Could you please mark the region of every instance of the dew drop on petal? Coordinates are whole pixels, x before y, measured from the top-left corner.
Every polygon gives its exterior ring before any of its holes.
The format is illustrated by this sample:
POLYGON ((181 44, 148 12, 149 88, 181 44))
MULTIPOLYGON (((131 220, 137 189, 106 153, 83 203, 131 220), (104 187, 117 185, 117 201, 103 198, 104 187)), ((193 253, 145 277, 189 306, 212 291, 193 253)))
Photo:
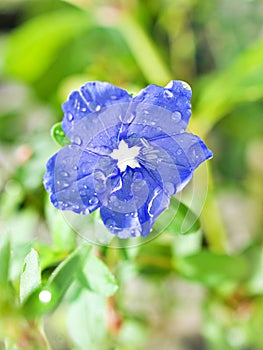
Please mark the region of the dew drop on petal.
POLYGON ((143 180, 143 175, 140 171, 136 171, 133 175, 132 179, 133 179, 134 182, 139 182, 143 180))
POLYGON ((172 98, 174 96, 172 92, 170 90, 166 89, 165 88, 164 95, 164 96, 168 98, 172 98))
POLYGON ((99 201, 97 197, 94 196, 90 198, 88 202, 89 202, 90 205, 94 205, 98 204, 99 201))
POLYGON ((82 140, 79 136, 75 136, 72 141, 73 143, 80 146, 82 144, 82 140))
POLYGON ((177 155, 181 155, 182 154, 182 150, 183 149, 179 148, 176 153, 177 155))
POLYGON ((164 183, 164 188, 170 197, 171 196, 175 193, 175 188, 173 184, 174 183, 169 182, 165 182, 167 183, 164 183))
POLYGON ((68 112, 67 114, 67 118, 70 122, 71 121, 74 119, 74 115, 73 117, 72 113, 68 112))
POLYGON ((181 120, 181 113, 179 112, 174 112, 171 117, 173 121, 178 122, 181 120))
POLYGON ((116 224, 114 220, 110 218, 108 218, 105 223, 107 227, 108 226, 109 228, 113 228, 116 224))

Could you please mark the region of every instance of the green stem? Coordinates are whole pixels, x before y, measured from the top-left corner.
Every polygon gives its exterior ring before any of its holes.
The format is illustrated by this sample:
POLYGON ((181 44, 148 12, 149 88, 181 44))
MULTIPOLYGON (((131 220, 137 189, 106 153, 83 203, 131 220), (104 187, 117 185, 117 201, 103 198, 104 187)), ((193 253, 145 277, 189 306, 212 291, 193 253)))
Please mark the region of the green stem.
POLYGON ((216 198, 213 179, 211 167, 208 161, 207 167, 208 166, 208 175, 209 180, 208 193, 206 200, 205 206, 204 206, 201 218, 201 223, 205 233, 205 236, 209 245, 210 249, 216 252, 226 252, 228 249, 227 237, 218 206, 216 198))
POLYGON ((126 12, 121 12, 116 23, 116 28, 119 29, 137 62, 140 68, 148 82, 162 85, 168 83, 172 78, 169 70, 166 65, 163 61, 152 40, 146 33, 135 18, 126 12))

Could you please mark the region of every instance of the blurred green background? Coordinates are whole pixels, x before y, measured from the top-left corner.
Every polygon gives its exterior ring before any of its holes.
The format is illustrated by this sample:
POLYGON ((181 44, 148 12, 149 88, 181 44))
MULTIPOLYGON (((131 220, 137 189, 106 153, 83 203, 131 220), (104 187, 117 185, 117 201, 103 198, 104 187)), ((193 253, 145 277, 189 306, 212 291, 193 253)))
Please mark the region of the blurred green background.
MULTIPOLYGON (((151 349, 174 350, 263 350, 263 218, 263 27, 262 22, 263 4, 262 0, 111 0, 67 0, 0 0, 0 295, 0 349, 45 349, 64 350, 68 349, 115 350, 151 349), (187 81, 193 88, 193 116, 189 128, 204 138, 214 153, 214 159, 197 172, 195 186, 200 188, 196 203, 191 206, 198 223, 189 235, 180 235, 175 224, 156 239, 137 248, 120 250, 97 247, 90 248, 78 238, 49 202, 42 185, 42 178, 47 160, 58 148, 49 135, 51 126, 62 119, 61 104, 72 90, 91 80, 107 81, 135 93, 150 83, 165 85, 172 79, 187 81), (50 289, 55 296, 54 304, 45 308, 39 299, 41 288, 50 289), (205 207, 199 216, 205 197, 205 207)), ((191 185, 182 199, 188 205, 191 185)))

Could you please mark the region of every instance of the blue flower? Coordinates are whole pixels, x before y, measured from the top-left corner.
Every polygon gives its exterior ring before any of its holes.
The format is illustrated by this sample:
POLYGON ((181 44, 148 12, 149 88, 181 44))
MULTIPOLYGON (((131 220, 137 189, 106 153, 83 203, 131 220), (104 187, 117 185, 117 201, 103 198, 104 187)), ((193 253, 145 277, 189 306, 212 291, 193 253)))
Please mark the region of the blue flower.
POLYGON ((49 159, 44 177, 44 186, 49 193, 51 201, 56 208, 62 210, 69 210, 79 214, 89 214, 99 208, 102 220, 109 231, 120 238, 125 238, 148 235, 155 221, 162 212, 168 208, 171 196, 184 188, 192 178, 194 170, 203 162, 212 157, 212 153, 199 137, 185 131, 191 115, 191 90, 188 84, 180 81, 171 81, 165 88, 151 84, 134 97, 124 90, 105 82, 88 82, 77 91, 72 92, 68 100, 63 105, 64 114, 62 127, 70 143, 49 159))

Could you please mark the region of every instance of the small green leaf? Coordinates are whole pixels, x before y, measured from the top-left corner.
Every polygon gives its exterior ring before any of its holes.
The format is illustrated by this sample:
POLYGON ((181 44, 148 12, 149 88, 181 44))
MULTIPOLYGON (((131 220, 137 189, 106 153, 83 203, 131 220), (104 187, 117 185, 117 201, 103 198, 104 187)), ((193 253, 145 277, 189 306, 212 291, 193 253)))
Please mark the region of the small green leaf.
POLYGON ((64 146, 70 144, 70 142, 67 138, 62 128, 62 123, 60 122, 54 125, 51 130, 51 135, 54 140, 58 145, 63 147, 64 146))
POLYGON ((8 283, 9 277, 10 254, 10 242, 7 234, 2 234, 0 237, 0 285, 5 285, 8 283))
POLYGON ((83 245, 77 249, 64 260, 54 271, 50 277, 46 285, 43 286, 34 291, 25 301, 23 307, 24 314, 28 318, 33 318, 44 314, 52 311, 58 306, 68 289, 74 281, 77 273, 82 267, 83 262, 90 250, 91 249, 87 245, 83 245))
POLYGON ((22 302, 36 289, 40 286, 41 282, 41 273, 38 254, 36 250, 35 249, 31 249, 30 253, 25 257, 23 269, 20 279, 20 301, 22 302))
POLYGON ((79 280, 85 288, 87 288, 94 292, 106 297, 113 295, 117 291, 118 287, 117 283, 113 275, 105 264, 96 256, 91 254, 88 258, 85 265, 83 272, 81 270, 78 276, 79 280))
POLYGON ((162 231, 172 234, 189 234, 197 232, 200 228, 200 222, 198 218, 191 209, 181 202, 179 202, 176 198, 172 197, 170 203, 169 209, 163 212, 159 219, 156 222, 153 228, 153 230, 161 232, 162 231))

